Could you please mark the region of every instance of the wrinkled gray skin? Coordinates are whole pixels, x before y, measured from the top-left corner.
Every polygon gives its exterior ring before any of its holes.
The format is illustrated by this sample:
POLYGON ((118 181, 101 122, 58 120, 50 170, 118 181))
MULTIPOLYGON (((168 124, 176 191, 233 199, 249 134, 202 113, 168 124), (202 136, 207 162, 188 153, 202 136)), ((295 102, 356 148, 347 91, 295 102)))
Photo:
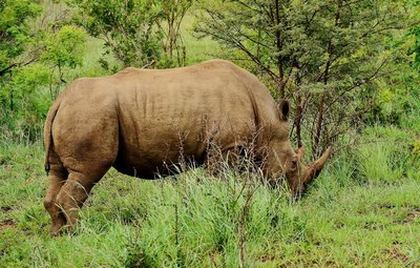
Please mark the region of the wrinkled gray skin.
POLYGON ((211 162, 208 143, 216 145, 224 155, 241 146, 248 146, 252 140, 256 155, 265 162, 260 166, 268 180, 275 182, 285 173, 291 190, 295 195, 299 195, 307 184, 319 173, 330 153, 329 148, 321 158, 308 166, 303 165, 301 161, 303 150, 294 151, 288 138, 289 130, 287 119, 289 110, 289 104, 284 101, 277 105, 266 88, 256 77, 245 70, 227 61, 213 60, 189 67, 164 70, 147 70, 128 68, 114 75, 105 77, 79 79, 73 82, 57 99, 50 109, 45 125, 44 134, 44 142, 46 150, 45 166, 49 174, 50 185, 45 198, 44 204, 52 219, 51 234, 56 234, 65 226, 73 226, 77 220, 77 210, 82 206, 95 183, 99 181, 111 166, 123 173, 148 179, 155 179, 156 173, 167 174, 167 164, 176 164, 180 158, 194 159, 198 164, 211 162))

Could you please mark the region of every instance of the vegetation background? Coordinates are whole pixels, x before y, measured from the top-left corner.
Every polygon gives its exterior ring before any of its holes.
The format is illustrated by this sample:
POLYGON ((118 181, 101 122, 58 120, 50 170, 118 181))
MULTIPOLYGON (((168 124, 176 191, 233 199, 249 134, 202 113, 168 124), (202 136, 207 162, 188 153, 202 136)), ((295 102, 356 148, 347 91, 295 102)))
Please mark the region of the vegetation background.
POLYGON ((418 0, 375 1, 371 0, 344 1, 258 0, 104 0, 100 1, 76 0, 0 0, 0 267, 300 267, 305 266, 420 267, 420 261, 420 4, 418 0), (287 98, 292 103, 291 138, 296 147, 305 144, 310 158, 314 158, 330 144, 335 148, 333 158, 302 201, 292 202, 286 189, 273 189, 259 182, 258 176, 252 173, 239 174, 227 168, 218 178, 213 178, 200 169, 189 170, 181 175, 152 182, 139 180, 110 171, 94 190, 92 196, 82 211, 82 219, 75 232, 54 238, 48 235, 49 217, 41 205, 47 182, 43 169, 42 128, 49 105, 66 86, 78 77, 109 75, 127 66, 146 68, 168 68, 189 65, 213 58, 228 59, 256 74, 269 88, 276 99, 287 98))

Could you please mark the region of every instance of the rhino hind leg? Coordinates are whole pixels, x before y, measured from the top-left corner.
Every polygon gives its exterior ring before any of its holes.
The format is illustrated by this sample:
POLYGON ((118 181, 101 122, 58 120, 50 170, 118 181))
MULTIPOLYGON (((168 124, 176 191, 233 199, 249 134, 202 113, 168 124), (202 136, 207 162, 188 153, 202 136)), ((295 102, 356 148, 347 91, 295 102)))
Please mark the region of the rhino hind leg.
POLYGON ((57 203, 57 196, 67 179, 68 174, 64 167, 60 166, 52 166, 48 176, 49 180, 49 186, 46 195, 44 199, 44 206, 50 215, 51 216, 52 224, 49 232, 53 235, 57 235, 60 231, 62 227, 66 224, 66 219, 64 215, 59 207, 57 203))
POLYGON ((93 140, 87 145, 88 138, 84 139, 84 143, 78 143, 70 139, 69 144, 74 144, 74 146, 68 147, 64 147, 69 156, 63 157, 64 154, 61 150, 60 158, 68 173, 68 177, 64 184, 57 195, 56 202, 66 220, 66 229, 72 230, 78 220, 78 212, 85 202, 94 186, 105 174, 108 171, 116 157, 117 152, 116 137, 93 140), (86 150, 86 145, 91 150, 86 150))
POLYGON ((90 192, 95 184, 99 181, 109 168, 103 168, 99 173, 83 172, 70 171, 68 178, 64 185, 62 187, 57 197, 57 203, 66 219, 66 222, 68 229, 73 229, 78 220, 78 212, 88 197, 90 192))

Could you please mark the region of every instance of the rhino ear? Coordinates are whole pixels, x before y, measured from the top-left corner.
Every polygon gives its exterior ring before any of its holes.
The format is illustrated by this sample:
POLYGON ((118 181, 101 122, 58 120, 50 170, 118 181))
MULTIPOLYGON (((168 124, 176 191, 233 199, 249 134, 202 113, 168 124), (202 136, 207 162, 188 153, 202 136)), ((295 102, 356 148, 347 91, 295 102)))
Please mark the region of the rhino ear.
POLYGON ((278 105, 279 115, 280 113, 280 118, 285 121, 289 120, 288 119, 289 112, 290 108, 289 102, 286 100, 282 100, 278 105))

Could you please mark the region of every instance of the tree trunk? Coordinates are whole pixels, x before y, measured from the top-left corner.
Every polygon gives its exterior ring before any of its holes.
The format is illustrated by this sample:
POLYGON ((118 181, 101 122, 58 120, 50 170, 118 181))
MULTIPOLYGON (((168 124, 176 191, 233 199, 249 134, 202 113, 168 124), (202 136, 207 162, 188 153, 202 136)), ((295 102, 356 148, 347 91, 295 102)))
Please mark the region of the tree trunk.
POLYGON ((277 29, 275 33, 276 37, 276 44, 278 56, 277 57, 277 66, 279 78, 279 81, 277 81, 278 91, 281 98, 285 98, 285 90, 284 77, 283 62, 282 55, 281 57, 280 53, 282 50, 282 43, 280 29, 279 31, 278 26, 280 23, 280 5, 279 0, 275 0, 275 15, 276 13, 275 23, 277 27, 277 29))
POLYGON ((303 114, 303 105, 304 103, 300 94, 298 94, 298 96, 296 100, 296 108, 295 121, 294 123, 296 127, 296 131, 297 147, 299 148, 303 146, 301 134, 301 125, 303 114))
POLYGON ((318 116, 316 125, 316 129, 314 139, 312 151, 314 157, 316 157, 318 153, 319 149, 319 144, 321 139, 322 129, 322 125, 324 117, 324 107, 325 97, 325 93, 322 93, 321 99, 320 102, 318 109, 318 116))

